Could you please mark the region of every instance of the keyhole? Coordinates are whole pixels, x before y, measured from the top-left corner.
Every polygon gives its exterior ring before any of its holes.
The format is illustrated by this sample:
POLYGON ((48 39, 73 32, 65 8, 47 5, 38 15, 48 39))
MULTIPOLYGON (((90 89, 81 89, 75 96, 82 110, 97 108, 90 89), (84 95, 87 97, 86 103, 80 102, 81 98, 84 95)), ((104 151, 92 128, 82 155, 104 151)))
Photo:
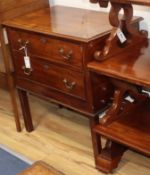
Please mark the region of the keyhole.
POLYGON ((44 69, 47 70, 49 69, 49 65, 44 65, 44 69))

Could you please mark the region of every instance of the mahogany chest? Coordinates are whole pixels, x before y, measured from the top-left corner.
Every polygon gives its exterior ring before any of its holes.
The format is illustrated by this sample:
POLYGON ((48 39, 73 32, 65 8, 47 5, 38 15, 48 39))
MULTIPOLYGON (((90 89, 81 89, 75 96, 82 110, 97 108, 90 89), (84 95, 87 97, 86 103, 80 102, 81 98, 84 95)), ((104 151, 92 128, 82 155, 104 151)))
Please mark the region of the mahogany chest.
MULTIPOLYGON (((89 117, 95 115, 106 107, 112 95, 113 88, 106 79, 102 75, 101 77, 94 73, 90 75, 87 69, 87 64, 94 59, 94 52, 104 46, 105 39, 108 35, 111 28, 109 24, 106 13, 67 7, 56 6, 49 8, 45 8, 15 18, 4 23, 7 30, 14 67, 16 85, 20 95, 27 130, 30 131, 33 129, 29 121, 31 120, 30 113, 24 112, 29 110, 27 102, 27 96, 26 92, 31 92, 43 97, 51 99, 57 103, 75 110, 84 114, 89 117), (25 63, 24 56, 29 56, 30 67, 26 67, 25 63)), ((135 18, 135 25, 138 25, 139 19, 135 18)))

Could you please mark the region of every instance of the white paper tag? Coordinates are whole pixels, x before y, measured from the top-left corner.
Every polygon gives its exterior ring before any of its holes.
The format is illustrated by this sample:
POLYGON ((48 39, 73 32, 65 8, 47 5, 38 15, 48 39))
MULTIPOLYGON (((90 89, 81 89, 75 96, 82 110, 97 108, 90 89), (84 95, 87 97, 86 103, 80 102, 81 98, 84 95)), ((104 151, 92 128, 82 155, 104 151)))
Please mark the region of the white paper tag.
POLYGON ((142 88, 142 93, 144 93, 148 95, 150 98, 150 90, 148 88, 147 90, 143 89, 142 88))
POLYGON ((130 101, 128 102, 132 103, 136 100, 134 99, 130 96, 126 96, 128 97, 125 97, 125 100, 130 101))
POLYGON ((108 110, 104 111, 104 112, 99 114, 99 120, 103 118, 106 114, 108 110))
POLYGON ((5 27, 3 30, 4 37, 5 43, 6 44, 10 43, 8 42, 8 38, 7 33, 5 27))
POLYGON ((28 56, 24 56, 24 61, 26 69, 27 68, 31 68, 30 57, 28 56))
POLYGON ((118 28, 117 33, 117 35, 121 43, 123 43, 127 40, 124 34, 120 28, 118 28))

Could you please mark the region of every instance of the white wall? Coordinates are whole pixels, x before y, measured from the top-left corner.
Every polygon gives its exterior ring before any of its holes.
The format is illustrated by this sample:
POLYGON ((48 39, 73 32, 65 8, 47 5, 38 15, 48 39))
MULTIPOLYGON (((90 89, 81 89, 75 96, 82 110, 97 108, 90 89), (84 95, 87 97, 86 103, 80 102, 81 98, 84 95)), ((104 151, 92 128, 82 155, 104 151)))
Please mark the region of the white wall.
MULTIPOLYGON (((93 4, 88 1, 90 0, 49 0, 51 5, 58 5, 69 6, 83 8, 96 10, 107 11, 109 10, 107 9, 100 8, 98 4, 93 4)), ((134 15, 141 16, 145 19, 144 20, 141 24, 141 28, 144 29, 148 30, 149 32, 149 38, 150 36, 150 7, 134 6, 135 12, 134 10, 134 15)))

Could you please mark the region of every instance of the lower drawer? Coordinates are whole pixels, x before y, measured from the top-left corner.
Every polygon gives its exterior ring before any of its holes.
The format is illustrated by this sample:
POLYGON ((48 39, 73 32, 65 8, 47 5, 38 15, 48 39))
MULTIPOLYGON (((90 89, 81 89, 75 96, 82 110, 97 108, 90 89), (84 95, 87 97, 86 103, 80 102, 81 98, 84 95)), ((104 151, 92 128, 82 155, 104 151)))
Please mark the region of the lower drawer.
POLYGON ((51 88, 59 91, 63 93, 69 94, 78 98, 85 99, 85 95, 84 78, 84 74, 79 72, 73 71, 69 69, 64 68, 48 61, 35 57, 31 57, 30 59, 31 63, 31 68, 33 69, 29 70, 25 69, 23 55, 18 52, 13 52, 14 65, 15 67, 16 72, 16 76, 18 77, 32 81, 34 81, 38 83, 46 85, 51 88))
POLYGON ((45 98, 43 99, 47 98, 48 100, 52 100, 52 101, 57 103, 74 110, 82 113, 86 116, 92 116, 93 114, 93 112, 89 105, 88 101, 87 100, 83 100, 69 95, 70 94, 62 93, 59 91, 52 89, 51 88, 47 86, 41 85, 36 82, 31 81, 27 80, 17 77, 16 76, 16 80, 17 88, 25 90, 32 93, 33 94, 35 94, 37 96, 45 98))

